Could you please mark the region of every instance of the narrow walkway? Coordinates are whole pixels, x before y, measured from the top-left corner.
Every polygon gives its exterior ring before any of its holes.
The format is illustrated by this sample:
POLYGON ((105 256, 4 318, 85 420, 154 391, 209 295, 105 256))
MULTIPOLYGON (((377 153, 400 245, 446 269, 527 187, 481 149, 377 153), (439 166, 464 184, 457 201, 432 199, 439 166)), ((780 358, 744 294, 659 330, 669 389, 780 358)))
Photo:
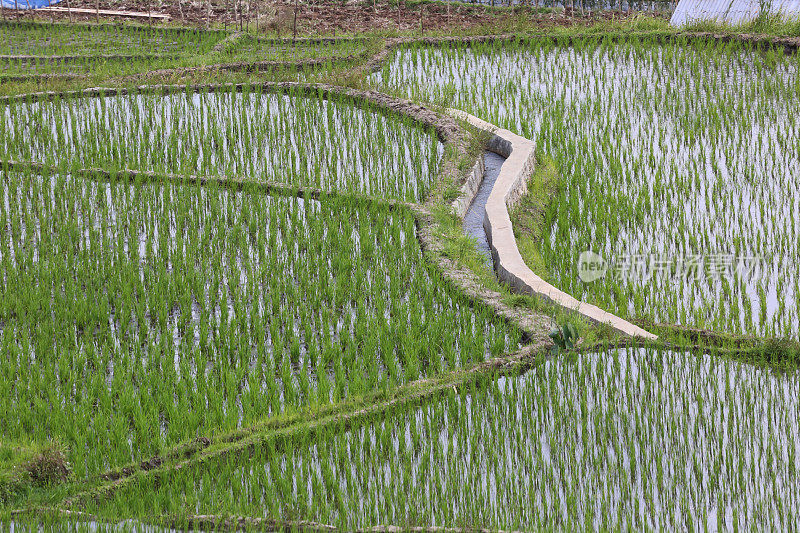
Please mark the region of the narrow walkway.
POLYGON ((457 109, 448 109, 449 114, 491 134, 488 149, 506 158, 485 203, 484 228, 494 262, 495 271, 500 281, 506 284, 515 292, 539 296, 566 311, 577 313, 594 323, 607 325, 620 334, 652 340, 656 340, 657 336, 625 320, 594 305, 581 301, 549 284, 531 270, 526 264, 518 249, 509 211, 527 191, 527 182, 535 165, 535 146, 530 140, 486 122, 479 118, 457 109))

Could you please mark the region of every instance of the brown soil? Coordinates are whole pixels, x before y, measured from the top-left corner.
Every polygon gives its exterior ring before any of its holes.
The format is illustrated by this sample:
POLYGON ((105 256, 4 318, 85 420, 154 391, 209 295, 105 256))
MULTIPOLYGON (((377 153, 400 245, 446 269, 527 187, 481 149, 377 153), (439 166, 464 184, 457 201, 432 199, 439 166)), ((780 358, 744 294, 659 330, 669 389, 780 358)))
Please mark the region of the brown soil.
MULTIPOLYGON (((89 9, 107 9, 168 14, 173 18, 171 23, 202 27, 207 26, 233 28, 244 27, 274 34, 292 36, 295 26, 295 4, 297 8, 297 35, 334 35, 338 33, 356 34, 367 31, 408 31, 456 33, 489 24, 495 24, 502 28, 524 21, 531 27, 548 28, 559 26, 589 26, 600 20, 621 19, 634 15, 621 12, 606 11, 584 16, 569 9, 553 13, 537 13, 526 7, 518 7, 514 12, 454 1, 449 4, 442 2, 410 5, 382 0, 307 0, 295 3, 291 0, 211 0, 212 7, 209 19, 208 0, 183 0, 179 3, 163 0, 95 0, 64 0, 57 6, 89 9)), ((5 10, 5 18, 69 21, 70 17, 65 13, 57 13, 5 10)), ((113 17, 72 14, 72 21, 115 22, 113 17)), ((144 24, 149 23, 147 18, 136 20, 144 24)))

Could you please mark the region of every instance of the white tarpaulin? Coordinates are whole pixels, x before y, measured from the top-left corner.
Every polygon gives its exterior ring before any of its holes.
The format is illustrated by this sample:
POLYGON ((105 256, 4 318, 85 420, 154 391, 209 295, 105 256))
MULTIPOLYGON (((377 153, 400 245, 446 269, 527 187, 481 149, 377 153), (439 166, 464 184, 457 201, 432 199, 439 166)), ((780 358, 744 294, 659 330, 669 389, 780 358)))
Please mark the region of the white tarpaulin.
POLYGON ((673 14, 670 23, 675 26, 683 26, 690 23, 700 21, 711 21, 733 25, 741 24, 752 21, 763 12, 778 15, 789 18, 800 18, 800 0, 680 0, 673 14))

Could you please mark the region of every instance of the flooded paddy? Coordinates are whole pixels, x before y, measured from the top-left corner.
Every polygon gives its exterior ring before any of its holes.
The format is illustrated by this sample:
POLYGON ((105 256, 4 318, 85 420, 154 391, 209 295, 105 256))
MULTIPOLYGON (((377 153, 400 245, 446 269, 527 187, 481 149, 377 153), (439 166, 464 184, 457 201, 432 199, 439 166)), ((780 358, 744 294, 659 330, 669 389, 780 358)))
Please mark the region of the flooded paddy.
POLYGON ((333 199, 321 202, 269 197, 258 191, 232 191, 218 187, 157 184, 99 183, 62 175, 47 177, 7 172, 0 177, 0 336, 0 423, 5 437, 58 438, 68 444, 77 477, 141 459, 207 431, 230 429, 310 403, 328 403, 447 371, 514 348, 520 335, 486 310, 469 305, 422 259, 412 215, 376 206, 373 210, 333 199))
MULTIPOLYGON (((320 200, 266 195, 260 185, 267 181, 417 202, 430 191, 444 149, 434 135, 403 119, 340 102, 242 88, 241 92, 146 94, 14 104, 0 110, 0 148, 7 159, 40 161, 59 169, 51 175, 4 171, 0 175, 0 432, 5 441, 62 442, 74 475, 66 484, 39 490, 55 501, 110 482, 99 474, 210 436, 208 451, 135 474, 115 492, 74 504, 110 523, 34 516, 0 522, 17 530, 163 531, 145 524, 154 517, 206 515, 313 521, 347 530, 384 525, 522 530, 787 530, 797 523, 800 507, 795 465, 800 439, 798 374, 694 352, 631 347, 584 354, 554 354, 523 375, 480 374, 475 381, 448 374, 520 348, 521 333, 452 287, 420 251, 415 218, 405 208, 323 194, 320 200), (118 180, 113 171, 127 168, 177 174, 243 178, 237 189, 156 179, 118 180), (109 169, 108 182, 79 177, 71 168, 109 169), (218 436, 238 429, 251 431, 238 448, 218 436), (424 395, 436 383, 438 396, 424 395)), ((751 333, 797 336, 798 179, 797 59, 779 54, 701 43, 577 43, 574 47, 541 42, 453 49, 404 48, 372 80, 414 98, 462 109, 535 140, 539 154, 553 158, 561 179, 545 214, 547 230, 539 248, 550 270, 541 273, 565 290, 622 315, 751 333), (606 275, 595 281, 582 279, 579 258, 588 250, 608 263, 606 275)), ((488 175, 462 226, 481 245, 483 204, 502 158, 489 157, 488 175)))
POLYGON ((798 216, 800 209, 800 141, 798 64, 795 56, 699 42, 668 45, 636 41, 614 44, 579 42, 572 47, 537 41, 515 45, 477 45, 467 48, 408 48, 400 50, 374 79, 410 97, 458 108, 534 140, 540 152, 555 159, 562 184, 547 213, 547 232, 539 247, 550 272, 542 273, 561 290, 627 318, 644 318, 729 331, 797 337, 800 322, 796 260, 800 255, 798 216), (589 250, 606 262, 608 274, 599 281, 583 282, 579 273, 579 257, 589 250))
POLYGON ((434 176, 443 148, 433 133, 420 129, 408 119, 378 113, 339 101, 275 94, 263 94, 256 88, 240 92, 227 90, 169 95, 136 95, 64 100, 31 104, 11 104, 0 112, 0 147, 9 159, 48 162, 64 168, 89 168, 146 170, 189 175, 238 177, 253 181, 269 181, 416 201, 422 198, 434 176))
POLYGON ((156 508, 159 513, 215 514, 227 510, 236 515, 278 517, 294 513, 347 529, 377 524, 413 525, 423 520, 429 525, 459 527, 469 523, 505 530, 579 529, 694 529, 719 531, 784 528, 796 522, 800 508, 794 467, 800 444, 800 428, 794 414, 800 407, 800 387, 795 375, 780 374, 731 360, 699 354, 624 348, 603 353, 552 359, 519 377, 506 377, 471 390, 457 390, 420 408, 391 413, 348 432, 334 431, 283 454, 266 447, 243 459, 215 463, 214 474, 192 470, 179 473, 157 489, 146 482, 118 494, 105 509, 137 515, 156 508))

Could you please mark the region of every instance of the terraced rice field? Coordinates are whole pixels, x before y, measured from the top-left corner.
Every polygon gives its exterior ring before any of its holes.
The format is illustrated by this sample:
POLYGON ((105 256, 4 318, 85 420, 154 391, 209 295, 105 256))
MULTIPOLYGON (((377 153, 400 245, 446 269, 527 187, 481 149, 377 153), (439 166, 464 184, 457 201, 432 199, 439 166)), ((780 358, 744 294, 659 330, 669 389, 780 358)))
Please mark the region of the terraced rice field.
POLYGON ((6 108, 0 130, 6 154, 14 160, 47 162, 65 170, 79 168, 128 169, 163 172, 183 175, 239 177, 254 182, 279 182, 293 185, 318 187, 328 191, 350 191, 389 198, 420 200, 434 175, 443 149, 434 136, 418 128, 408 127, 408 122, 345 104, 341 99, 323 100, 263 93, 256 87, 241 90, 223 89, 198 93, 190 92, 168 96, 140 94, 13 105, 6 108))
POLYGON ((446 103, 536 141, 540 153, 555 160, 561 183, 547 213, 539 250, 549 270, 543 273, 560 289, 621 316, 761 335, 798 336, 800 303, 794 263, 800 252, 797 212, 800 204, 800 125, 794 112, 800 100, 797 56, 774 52, 754 53, 740 47, 698 42, 663 45, 641 42, 577 44, 569 47, 548 41, 513 45, 499 44, 454 48, 409 47, 399 51, 375 78, 387 87, 419 100, 446 103), (578 260, 583 251, 597 252, 611 266, 605 281, 585 283, 578 275, 578 260))
POLYGON ((137 76, 141 78, 154 71, 203 67, 208 68, 233 64, 241 69, 246 65, 251 65, 250 72, 256 71, 258 65, 267 62, 280 63, 272 68, 262 67, 266 71, 281 71, 283 77, 290 76, 296 78, 304 68, 296 66, 301 62, 317 62, 316 68, 332 68, 338 63, 366 56, 373 48, 371 41, 362 39, 325 42, 260 39, 246 34, 235 39, 223 31, 212 31, 126 27, 121 25, 91 26, 43 25, 27 23, 0 22, 0 80, 14 83, 40 81, 50 78, 61 79, 91 79, 104 86, 113 78, 137 76))
MULTIPOLYGON (((798 364, 798 283, 795 272, 800 138, 794 111, 800 91, 796 56, 698 40, 631 40, 540 40, 461 45, 404 44, 366 80, 385 94, 317 85, 261 84, 125 89, 10 99, 0 104, 0 529, 16 531, 292 531, 791 530, 800 513, 795 463, 800 447, 798 364), (491 191, 485 187, 465 220, 451 214, 451 204, 483 147, 441 108, 459 108, 535 141, 541 169, 552 159, 556 182, 528 192, 543 208, 539 227, 516 235, 529 259, 553 285, 626 318, 670 323, 661 340, 631 342, 499 285, 464 231, 480 236, 482 204, 491 191), (586 281, 578 258, 588 250, 607 260, 603 277, 586 281), (714 329, 692 333, 686 346, 669 336, 681 325, 714 329), (577 324, 582 338, 576 348, 566 334, 577 324), (701 262, 694 273, 680 269, 688 259, 701 262)), ((264 42, 249 37, 226 55, 248 57, 264 42)), ((503 158, 488 159, 490 182, 503 173, 503 158)))
MULTIPOLYGON (((2 423, 8 437, 60 438, 69 443, 79 477, 141 459, 210 428, 233 429, 294 406, 323 403, 417 379, 504 352, 518 343, 520 336, 483 311, 470 309, 422 260, 411 216, 377 204, 366 208, 336 197, 314 200, 268 197, 257 188, 259 170, 238 168, 233 160, 224 161, 235 166, 215 170, 253 178, 240 192, 223 187, 155 183, 91 182, 62 173, 46 177, 4 172, 0 223, 6 230, 0 249, 4 285, 0 339, 7 358, 4 363, 2 423)), ((405 167, 411 157, 388 142, 382 155, 371 146, 368 158, 358 158, 359 140, 345 125, 355 126, 357 117, 378 121, 371 130, 401 139, 426 140, 433 157, 439 144, 431 135, 389 119, 330 102, 278 96, 258 97, 266 121, 253 126, 254 146, 282 146, 284 156, 291 155, 290 139, 299 147, 310 125, 322 122, 338 135, 325 135, 299 163, 285 161, 264 165, 269 178, 292 184, 301 178, 338 176, 338 184, 324 182, 332 190, 373 188, 365 181, 405 167), (291 122, 284 123, 289 105, 294 111, 291 122), (323 150, 339 157, 320 159, 323 150)), ((138 111, 114 109, 131 101, 90 101, 85 124, 68 111, 65 116, 63 144, 21 155, 61 154, 60 167, 104 165, 109 159, 137 161, 163 171, 153 154, 164 150, 145 141, 132 145, 122 140, 169 138, 169 134, 150 132, 138 119, 127 121, 130 129, 119 128, 109 117, 134 116, 138 111), (132 146, 153 147, 153 152, 125 156, 119 151, 132 146), (72 157, 67 146, 87 149, 72 157), (118 134, 119 144, 101 131, 118 134)), ((150 115, 192 117, 182 108, 180 115, 171 104, 183 104, 216 116, 245 117, 236 94, 204 108, 183 97, 163 99, 150 115)), ((167 152, 168 168, 183 160, 182 171, 196 165, 215 138, 201 133, 186 138, 208 140, 205 146, 167 152)), ((410 166, 386 187, 391 197, 397 185, 408 186, 419 173, 410 166)), ((219 122, 197 113, 196 122, 218 128, 219 122)), ((267 158, 253 149, 247 164, 259 164, 267 158)), ((204 171, 223 159, 206 153, 204 171)), ((166 121, 170 127, 191 133, 190 127, 166 121)), ((48 122, 39 115, 33 122, 40 126, 48 122)), ((32 123, 15 111, 22 123, 32 123)), ((223 145, 220 153, 235 153, 223 145)))
POLYGON ((121 514, 180 513, 279 517, 296 515, 348 529, 391 523, 533 531, 545 529, 656 529, 671 528, 725 531, 792 527, 800 513, 794 460, 798 453, 798 380, 751 369, 748 365, 707 356, 640 349, 582 355, 576 361, 552 360, 521 376, 498 379, 480 387, 453 392, 420 408, 393 413, 348 431, 309 440, 287 452, 268 445, 242 460, 225 460, 182 472, 166 485, 154 483, 118 493, 105 507, 121 514), (754 420, 751 412, 771 413, 767 418, 754 420))
POLYGON ((110 24, 97 26, 60 24, 56 25, 16 22, 0 23, 0 55, 19 55, 44 57, 53 56, 86 56, 130 54, 174 54, 184 52, 205 53, 226 36, 226 31, 211 32, 188 30, 181 31, 165 29, 128 27, 110 24))

